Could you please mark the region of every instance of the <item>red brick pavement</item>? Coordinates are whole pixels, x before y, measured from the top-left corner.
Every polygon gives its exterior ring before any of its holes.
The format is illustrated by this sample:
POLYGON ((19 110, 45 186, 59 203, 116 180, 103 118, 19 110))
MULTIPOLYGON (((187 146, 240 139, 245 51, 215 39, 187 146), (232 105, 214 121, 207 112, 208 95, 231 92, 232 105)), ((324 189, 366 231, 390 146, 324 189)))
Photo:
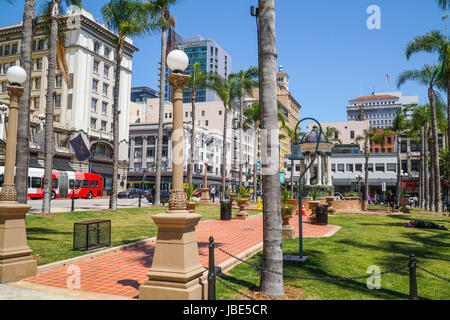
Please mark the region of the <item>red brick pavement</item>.
MULTIPOLYGON (((147 279, 146 274, 151 266, 154 249, 154 242, 138 247, 133 247, 113 253, 103 255, 92 259, 88 259, 75 264, 80 268, 81 282, 80 290, 85 291, 137 298, 139 285, 143 284, 147 279)), ((262 215, 244 220, 219 221, 221 220, 201 221, 197 227, 197 235, 201 265, 208 267, 208 240, 210 236, 214 236, 216 244, 232 254, 237 255, 263 242, 262 233, 262 215)), ((68 265, 40 273, 35 277, 23 281, 54 287, 67 288, 67 280, 73 272, 68 272, 68 265)), ((322 237, 337 231, 339 227, 329 225, 325 227, 303 223, 303 237, 322 237)), ((230 259, 228 255, 216 250, 215 259, 217 266, 230 259)), ((298 216, 294 216, 290 222, 295 229, 298 237, 298 216)))

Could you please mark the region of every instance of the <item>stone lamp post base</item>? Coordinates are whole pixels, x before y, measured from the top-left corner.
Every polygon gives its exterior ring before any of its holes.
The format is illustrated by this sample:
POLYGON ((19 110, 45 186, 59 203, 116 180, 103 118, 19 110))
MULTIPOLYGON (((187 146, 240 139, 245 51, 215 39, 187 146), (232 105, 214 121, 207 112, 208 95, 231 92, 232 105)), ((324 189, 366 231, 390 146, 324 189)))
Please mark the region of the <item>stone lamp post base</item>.
POLYGON ((28 247, 26 235, 25 216, 31 207, 26 205, 19 204, 14 201, 0 201, 0 283, 5 283, 12 282, 35 276, 37 273, 37 261, 31 254, 32 250, 28 247))
POLYGON ((201 191, 201 198, 199 202, 201 204, 208 204, 210 203, 209 190, 208 188, 202 188, 201 191))
POLYGON ((146 283, 139 288, 139 300, 207 300, 207 271, 200 263, 195 227, 202 216, 184 211, 174 212, 159 214, 151 217, 158 227, 158 232, 152 266, 147 275, 149 279, 146 283))
POLYGON ((292 239, 296 238, 294 226, 293 228, 289 223, 285 224, 283 222, 282 227, 282 238, 287 238, 292 239))

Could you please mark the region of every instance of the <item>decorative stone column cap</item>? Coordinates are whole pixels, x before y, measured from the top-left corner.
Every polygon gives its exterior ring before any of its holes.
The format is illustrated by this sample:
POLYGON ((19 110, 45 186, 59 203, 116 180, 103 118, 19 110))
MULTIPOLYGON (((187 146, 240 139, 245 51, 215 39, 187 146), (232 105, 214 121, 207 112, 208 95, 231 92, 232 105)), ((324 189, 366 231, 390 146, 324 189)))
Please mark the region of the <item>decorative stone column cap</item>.
POLYGON ((159 228, 163 227, 165 229, 187 229, 195 227, 201 219, 201 215, 188 213, 188 212, 184 213, 174 212, 173 213, 169 212, 156 215, 153 215, 152 218, 155 223, 159 228))

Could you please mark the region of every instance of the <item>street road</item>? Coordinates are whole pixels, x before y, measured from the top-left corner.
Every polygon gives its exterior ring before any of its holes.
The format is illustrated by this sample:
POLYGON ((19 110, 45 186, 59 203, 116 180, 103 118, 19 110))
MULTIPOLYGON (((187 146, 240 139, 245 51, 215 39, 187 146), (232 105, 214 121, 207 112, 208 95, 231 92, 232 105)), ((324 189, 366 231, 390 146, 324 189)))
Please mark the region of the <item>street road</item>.
MULTIPOLYGON (((83 199, 75 199, 75 211, 101 210, 105 209, 109 209, 109 197, 101 197, 103 198, 83 199)), ((71 199, 56 199, 51 201, 51 213, 60 212, 66 212, 71 211, 71 199)), ((119 200, 118 198, 117 207, 120 208, 138 207, 139 198, 130 199, 124 198, 119 200)), ((42 198, 37 200, 28 200, 27 204, 32 207, 29 213, 37 214, 42 212, 42 198)), ((144 197, 142 200, 142 207, 151 206, 144 197)))

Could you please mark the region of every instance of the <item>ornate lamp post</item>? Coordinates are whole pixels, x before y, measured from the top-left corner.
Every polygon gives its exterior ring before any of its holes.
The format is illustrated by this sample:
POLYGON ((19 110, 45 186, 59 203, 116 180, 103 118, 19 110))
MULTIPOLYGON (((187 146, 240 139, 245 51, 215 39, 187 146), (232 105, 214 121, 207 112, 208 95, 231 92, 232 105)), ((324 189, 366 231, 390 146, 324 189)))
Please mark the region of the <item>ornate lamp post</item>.
POLYGON ((303 247, 302 216, 302 180, 305 174, 313 164, 317 156, 318 150, 320 143, 320 138, 322 135, 322 128, 320 124, 316 119, 312 118, 304 118, 298 122, 295 128, 295 134, 294 141, 290 158, 292 160, 300 160, 300 162, 304 162, 305 158, 304 154, 302 153, 298 134, 298 130, 300 125, 302 121, 308 120, 316 122, 319 127, 319 133, 313 157, 304 171, 303 174, 300 174, 298 187, 299 221, 299 256, 290 255, 286 255, 282 258, 286 261, 306 262, 307 256, 303 256, 303 247))
POLYGON ((189 61, 187 56, 182 50, 174 50, 167 56, 167 63, 172 72, 168 79, 174 90, 173 101, 172 168, 172 177, 173 185, 169 201, 169 212, 152 216, 155 223, 158 227, 158 231, 152 266, 147 275, 149 279, 139 290, 139 298, 143 300, 202 300, 207 298, 207 279, 206 270, 200 263, 195 227, 202 216, 190 213, 186 209, 186 197, 183 187, 183 164, 184 160, 183 147, 183 88, 189 79, 189 75, 184 75, 183 71, 187 68, 189 61))
POLYGON ((16 192, 14 181, 17 137, 18 115, 18 101, 24 90, 21 84, 24 83, 27 77, 25 71, 21 67, 15 66, 8 69, 7 77, 10 84, 7 88, 10 99, 7 136, 4 181, 0 195, 0 283, 5 283, 15 281, 36 275, 37 269, 37 262, 31 255, 31 250, 27 244, 25 220, 25 216, 31 207, 16 202, 16 192))
POLYGON ((206 163, 204 164, 205 168, 204 181, 204 185, 202 189, 201 190, 201 195, 200 204, 208 204, 210 203, 209 190, 207 183, 207 175, 208 163, 206 163))

